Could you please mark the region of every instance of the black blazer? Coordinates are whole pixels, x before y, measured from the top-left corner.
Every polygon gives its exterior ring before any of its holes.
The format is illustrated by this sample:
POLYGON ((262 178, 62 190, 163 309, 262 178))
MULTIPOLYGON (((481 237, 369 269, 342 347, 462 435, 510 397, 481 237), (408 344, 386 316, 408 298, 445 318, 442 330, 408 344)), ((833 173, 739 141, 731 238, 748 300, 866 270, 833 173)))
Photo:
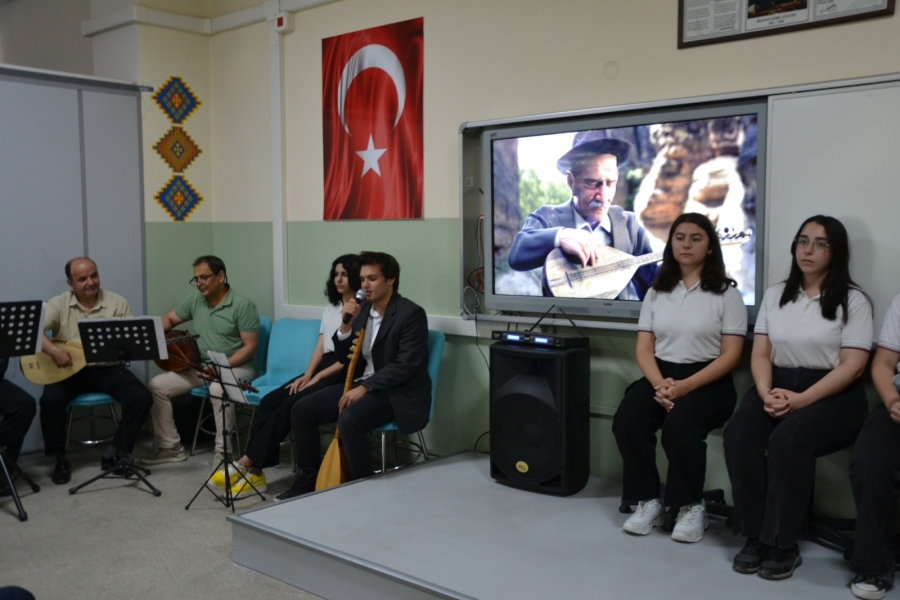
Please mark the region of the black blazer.
MULTIPOLYGON (((386 394, 393 409, 395 420, 401 432, 409 434, 423 429, 428 424, 431 401, 431 381, 427 371, 427 355, 428 325, 425 311, 416 304, 394 292, 387 306, 372 349, 372 356, 375 372, 372 376, 360 382, 367 386, 373 394, 386 394)), ((347 356, 353 339, 358 330, 366 326, 371 308, 371 302, 363 301, 360 312, 352 324, 352 335, 342 342, 334 333, 335 353, 339 356, 347 356)))

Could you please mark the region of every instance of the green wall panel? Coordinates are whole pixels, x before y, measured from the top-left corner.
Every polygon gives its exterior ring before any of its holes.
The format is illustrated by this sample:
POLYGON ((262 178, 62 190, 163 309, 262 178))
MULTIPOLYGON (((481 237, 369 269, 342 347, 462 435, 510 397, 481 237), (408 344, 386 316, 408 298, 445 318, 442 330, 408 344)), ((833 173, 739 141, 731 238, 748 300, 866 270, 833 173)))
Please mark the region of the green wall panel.
POLYGON ((235 290, 254 301, 263 315, 273 316, 272 223, 146 223, 148 314, 162 315, 173 309, 192 289, 188 284, 193 272, 192 262, 200 255, 213 254, 223 259, 227 267, 229 282, 235 290))
POLYGON ((229 282, 238 292, 255 302, 261 315, 274 317, 273 288, 274 284, 273 271, 273 257, 272 224, 267 222, 233 223, 224 223, 216 222, 214 226, 214 253, 224 261, 228 269, 229 282))
POLYGON ((323 291, 331 261, 339 255, 367 250, 388 252, 394 256, 401 265, 400 292, 420 305, 430 314, 459 316, 459 218, 398 221, 289 222, 287 228, 288 299, 291 305, 324 305, 323 291))
POLYGON ((162 315, 173 309, 192 289, 188 282, 193 276, 192 264, 196 257, 205 254, 213 253, 213 224, 207 222, 187 223, 163 222, 146 223, 147 281, 148 315, 162 315))

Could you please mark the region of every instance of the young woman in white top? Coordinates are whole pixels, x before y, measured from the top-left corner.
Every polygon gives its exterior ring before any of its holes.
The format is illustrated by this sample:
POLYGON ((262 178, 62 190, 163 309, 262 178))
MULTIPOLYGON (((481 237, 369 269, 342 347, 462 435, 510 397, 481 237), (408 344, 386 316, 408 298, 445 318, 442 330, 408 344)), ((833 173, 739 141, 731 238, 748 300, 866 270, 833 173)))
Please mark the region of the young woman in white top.
POLYGON ((791 245, 792 266, 787 280, 766 290, 756 322, 751 364, 755 387, 748 390, 725 430, 724 450, 734 498, 733 532, 748 539, 733 561, 734 570, 741 573, 757 573, 765 579, 785 579, 802 563, 797 544, 813 491, 816 458, 849 446, 855 439, 868 413, 866 397, 859 379, 865 368, 872 344, 872 307, 867 297, 852 280, 849 273, 850 252, 847 232, 839 220, 819 214, 804 221, 791 245))
MULTIPOLYGON (((335 356, 332 336, 341 326, 344 303, 352 299, 361 285, 358 265, 354 253, 338 257, 333 261, 325 292, 329 302, 323 313, 317 343, 305 372, 293 380, 263 397, 255 414, 245 454, 236 463, 238 469, 230 473, 235 497, 253 493, 252 488, 244 482, 246 477, 259 492, 266 491, 267 487, 262 468, 278 465, 280 461, 280 444, 291 431, 290 410, 296 402, 307 395, 342 380, 346 359, 335 356)), ((220 487, 226 485, 224 470, 220 470, 213 475, 212 482, 220 487)))
POLYGON ((871 368, 872 382, 881 402, 871 413, 865 422, 854 447, 850 478, 858 514, 855 528, 853 553, 849 568, 857 574, 850 584, 852 592, 856 597, 868 600, 878 600, 884 597, 887 589, 893 584, 896 563, 893 551, 895 546, 898 496, 900 491, 900 373, 900 293, 893 300, 885 316, 871 368))
POLYGON ((710 431, 722 426, 733 412, 737 395, 730 373, 739 362, 747 330, 747 311, 734 280, 727 275, 716 231, 707 217, 692 212, 680 215, 672 225, 659 273, 642 304, 635 358, 644 376, 629 386, 614 418, 613 429, 623 461, 623 502, 639 504, 635 513, 623 524, 625 532, 643 536, 665 521, 665 506, 679 512, 671 538, 683 542, 701 541, 709 522, 702 501, 706 467, 706 437, 710 431), (656 465, 656 432, 661 429, 663 446, 669 461, 664 498, 660 498, 660 478, 656 465))

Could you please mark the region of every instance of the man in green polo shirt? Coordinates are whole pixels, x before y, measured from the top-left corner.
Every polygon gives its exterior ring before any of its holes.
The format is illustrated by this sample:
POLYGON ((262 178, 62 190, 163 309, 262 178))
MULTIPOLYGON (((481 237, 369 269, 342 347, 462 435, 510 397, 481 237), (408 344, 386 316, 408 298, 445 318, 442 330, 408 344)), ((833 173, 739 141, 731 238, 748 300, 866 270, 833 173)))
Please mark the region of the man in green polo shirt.
MULTIPOLYGON (((177 307, 161 318, 165 332, 187 321, 193 321, 195 333, 199 335, 198 344, 202 360, 208 360, 207 352, 212 350, 226 355, 237 379, 248 381, 257 375, 256 355, 259 323, 258 309, 253 302, 233 291, 227 281, 226 267, 220 258, 209 255, 200 257, 193 263, 194 276, 190 283, 196 287, 196 291, 183 300, 177 307)), ((155 377, 147 384, 153 396, 152 418, 157 451, 142 458, 141 463, 149 465, 185 461, 187 456, 174 422, 171 398, 204 384, 193 369, 178 372, 168 372, 155 377)), ((223 451, 221 401, 214 398, 222 395, 220 386, 214 383, 210 388, 217 430, 215 442, 217 464, 223 451)), ((225 426, 230 432, 234 427, 234 407, 230 406, 225 417, 225 426)))

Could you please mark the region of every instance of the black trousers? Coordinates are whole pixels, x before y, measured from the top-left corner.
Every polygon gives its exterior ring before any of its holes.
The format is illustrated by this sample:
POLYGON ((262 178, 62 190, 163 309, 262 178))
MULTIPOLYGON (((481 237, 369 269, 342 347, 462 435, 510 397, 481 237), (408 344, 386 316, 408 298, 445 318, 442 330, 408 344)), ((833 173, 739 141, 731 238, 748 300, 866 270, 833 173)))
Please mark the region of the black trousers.
POLYGON ((373 429, 394 421, 393 410, 386 394, 369 393, 339 413, 338 404, 343 394, 343 384, 336 384, 303 398, 294 405, 291 411, 291 419, 297 463, 304 477, 314 477, 318 472, 320 461, 319 425, 337 422, 350 471, 351 480, 361 479, 373 474, 368 435, 373 429))
MULTIPOLYGON (((706 471, 706 439, 709 432, 723 425, 732 413, 736 402, 736 391, 730 374, 677 400, 671 411, 667 411, 654 400, 655 391, 647 378, 641 378, 629 386, 614 418, 612 427, 623 462, 623 501, 635 502, 660 497, 660 478, 656 463, 656 432, 662 428, 662 445, 669 460, 664 501, 665 506, 678 507, 701 501, 706 471)), ((664 377, 671 377, 676 380, 684 379, 702 370, 709 362, 690 364, 676 364, 657 359, 657 363, 664 377)))
POLYGON ((5 455, 13 464, 17 461, 26 435, 36 413, 36 402, 29 394, 13 383, 4 379, 0 378, 0 419, 0 448, 5 448, 5 455))
MULTIPOLYGON (((763 543, 789 549, 797 544, 812 496, 817 458, 847 447, 853 443, 868 413, 866 396, 861 381, 856 381, 839 394, 825 398, 782 419, 771 418, 764 410, 762 401, 754 387, 749 389, 725 429, 724 442, 725 457, 734 499, 733 531, 736 535, 759 538, 763 543)), ((829 370, 793 369, 773 367, 773 386, 799 392, 805 390, 825 376, 829 370)))
POLYGON ((895 540, 898 495, 900 491, 900 425, 893 421, 884 405, 880 404, 869 416, 865 422, 855 445, 850 477, 858 515, 856 520, 854 551, 850 566, 853 571, 863 576, 876 575, 894 570, 895 563, 892 551, 895 540))
POLYGON ((292 396, 286 388, 288 382, 263 397, 255 413, 250 432, 250 437, 244 454, 252 460, 254 467, 263 468, 278 465, 280 461, 280 444, 291 431, 291 411, 296 402, 307 396, 341 381, 343 376, 338 375, 307 387, 292 396))
POLYGON ((133 451, 136 439, 150 411, 153 401, 150 391, 127 369, 121 370, 116 366, 108 367, 86 367, 71 377, 59 383, 45 386, 40 402, 40 417, 46 456, 55 455, 62 458, 65 454, 66 420, 66 408, 75 397, 83 393, 96 392, 107 394, 122 405, 122 417, 115 435, 113 444, 120 450, 124 433, 126 446, 124 450, 129 453, 133 451))

